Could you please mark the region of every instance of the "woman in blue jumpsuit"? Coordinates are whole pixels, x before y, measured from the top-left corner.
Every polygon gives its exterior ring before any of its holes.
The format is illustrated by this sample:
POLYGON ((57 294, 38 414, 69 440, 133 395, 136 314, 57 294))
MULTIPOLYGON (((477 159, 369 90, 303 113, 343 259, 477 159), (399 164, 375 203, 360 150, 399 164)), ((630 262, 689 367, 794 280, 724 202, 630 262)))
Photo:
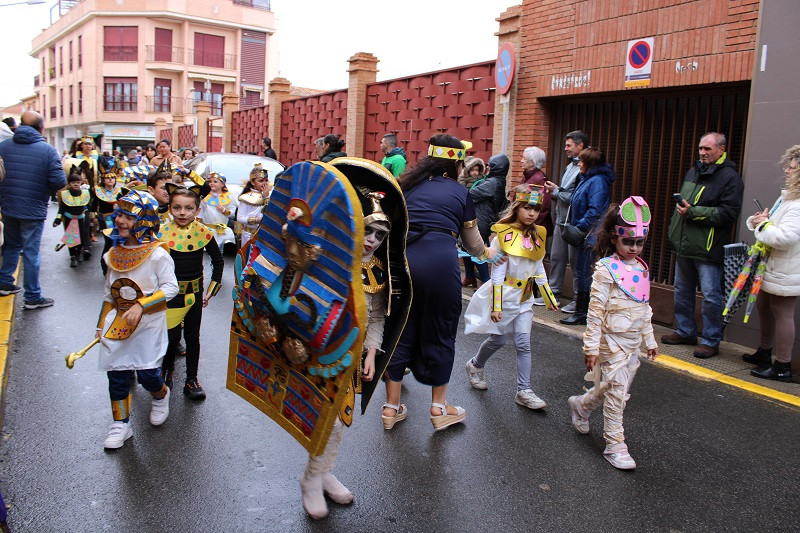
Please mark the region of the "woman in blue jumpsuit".
POLYGON ((446 390, 454 362, 456 334, 462 306, 460 272, 455 238, 460 235, 468 252, 479 258, 494 257, 494 250, 485 246, 478 231, 474 206, 467 190, 456 182, 466 151, 472 146, 444 133, 431 137, 428 155, 398 178, 405 195, 409 217, 407 256, 413 287, 413 298, 409 317, 399 342, 387 369, 387 399, 382 415, 385 429, 389 429, 407 417, 406 406, 399 403, 404 369, 409 367, 418 381, 432 387, 431 422, 438 431, 465 419, 465 409, 446 404, 446 390))

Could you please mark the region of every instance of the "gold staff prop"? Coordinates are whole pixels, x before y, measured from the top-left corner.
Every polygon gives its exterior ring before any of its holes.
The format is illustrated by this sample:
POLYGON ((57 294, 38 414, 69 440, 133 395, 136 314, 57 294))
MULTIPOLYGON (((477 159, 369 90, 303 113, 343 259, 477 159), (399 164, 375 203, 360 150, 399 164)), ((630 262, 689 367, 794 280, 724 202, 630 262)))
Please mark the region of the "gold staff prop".
POLYGON ((93 347, 100 342, 100 338, 95 338, 92 342, 82 349, 76 352, 71 353, 65 357, 66 365, 69 369, 72 369, 76 360, 82 357, 93 347))

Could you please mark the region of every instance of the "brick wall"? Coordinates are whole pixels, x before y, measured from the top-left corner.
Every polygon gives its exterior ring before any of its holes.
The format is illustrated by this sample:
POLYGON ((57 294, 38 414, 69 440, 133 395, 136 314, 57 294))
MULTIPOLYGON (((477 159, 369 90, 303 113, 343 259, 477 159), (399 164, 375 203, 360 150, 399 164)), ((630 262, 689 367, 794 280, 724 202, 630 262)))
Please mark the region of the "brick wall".
POLYGON ((435 134, 444 132, 473 143, 473 151, 469 153, 485 160, 491 155, 495 106, 494 61, 482 63, 371 84, 367 88, 364 146, 364 158, 380 161, 383 156, 379 147, 382 137, 386 133, 395 133, 398 138, 398 145, 406 150, 409 163, 413 163, 426 153, 428 139, 435 134))
POLYGON ((281 139, 279 159, 283 162, 288 164, 309 159, 316 159, 312 145, 316 139, 330 133, 338 134, 343 140, 346 135, 347 105, 348 93, 346 89, 283 102, 281 113, 281 139))
MULTIPOLYGON (((748 80, 752 78, 759 0, 651 0, 636 2, 625 0, 527 0, 522 3, 521 28, 521 46, 519 52, 516 137, 513 160, 518 161, 525 146, 536 145, 548 149, 549 124, 546 107, 539 98, 623 91, 627 41, 638 38, 654 37, 651 88, 674 87, 748 80), (699 68, 675 71, 678 60, 683 66, 696 60, 699 68), (526 32, 523 28, 534 28, 538 31, 526 32)), ((636 88, 628 92, 648 89, 636 88)))
POLYGON ((232 141, 231 152, 236 153, 248 153, 252 152, 261 153, 261 140, 265 137, 269 137, 269 105, 232 112, 232 141))

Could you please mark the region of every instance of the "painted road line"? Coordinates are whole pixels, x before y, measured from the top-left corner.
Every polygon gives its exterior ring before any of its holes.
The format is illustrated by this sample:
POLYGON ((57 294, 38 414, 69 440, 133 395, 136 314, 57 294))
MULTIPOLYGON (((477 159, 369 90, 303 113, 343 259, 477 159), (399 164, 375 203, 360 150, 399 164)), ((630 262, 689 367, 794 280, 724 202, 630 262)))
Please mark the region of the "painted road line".
POLYGON ((669 368, 685 372, 700 378, 716 381, 785 403, 798 407, 800 407, 800 396, 790 394, 779 391, 711 370, 684 361, 671 356, 660 354, 654 363, 669 368))
MULTIPOLYGON (((16 298, 18 294, 13 294, 6 296, 0 296, 0 426, 2 426, 5 397, 5 393, 8 377, 7 366, 8 368, 8 354, 14 317, 16 298)), ((15 283, 19 275, 19 266, 14 275, 15 283)))

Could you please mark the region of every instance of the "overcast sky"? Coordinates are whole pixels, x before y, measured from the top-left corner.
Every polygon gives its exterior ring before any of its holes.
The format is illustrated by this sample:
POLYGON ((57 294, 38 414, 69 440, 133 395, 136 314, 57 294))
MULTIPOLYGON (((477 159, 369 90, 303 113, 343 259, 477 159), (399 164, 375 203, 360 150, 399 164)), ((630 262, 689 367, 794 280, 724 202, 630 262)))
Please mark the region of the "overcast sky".
MULTIPOLYGON (((347 59, 357 52, 371 52, 380 59, 378 80, 388 79, 497 58, 497 23, 494 19, 509 6, 521 3, 513 0, 401 0, 394 2, 367 0, 344 0, 337 2, 318 0, 272 0, 272 9, 278 19, 279 61, 280 76, 287 78, 296 86, 333 90, 347 87, 347 59)), ((0 79, 0 107, 14 105, 20 98, 33 94, 33 78, 38 72, 38 62, 30 57, 31 41, 42 29, 49 26, 52 2, 40 5, 2 6, 9 0, 0 0, 4 24, 2 72, 0 79)))

